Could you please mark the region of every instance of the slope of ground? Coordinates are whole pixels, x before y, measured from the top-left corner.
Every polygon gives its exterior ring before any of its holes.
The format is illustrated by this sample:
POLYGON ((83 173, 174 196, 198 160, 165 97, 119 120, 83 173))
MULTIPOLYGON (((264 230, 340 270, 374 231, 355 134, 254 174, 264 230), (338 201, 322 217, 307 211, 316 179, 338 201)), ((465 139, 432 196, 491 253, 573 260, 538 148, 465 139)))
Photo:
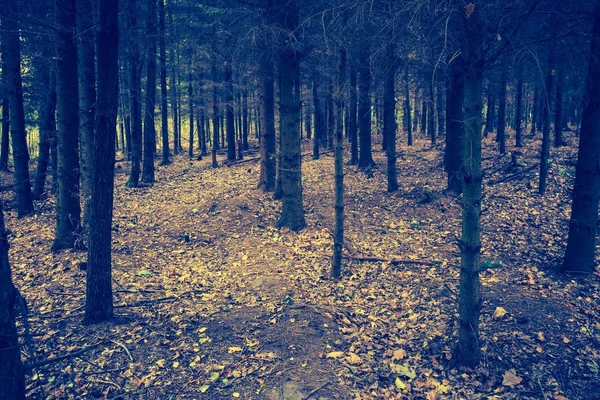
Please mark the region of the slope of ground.
MULTIPOLYGON (((597 399, 600 357, 600 275, 578 277, 553 274, 564 250, 574 167, 574 146, 554 150, 548 194, 537 196, 537 159, 540 143, 528 138, 515 176, 509 156, 497 157, 492 138, 485 140, 486 183, 483 220, 483 281, 482 338, 484 361, 475 371, 456 366, 452 350, 455 343, 459 254, 456 243, 460 233, 460 198, 445 196, 441 148, 431 148, 425 140, 399 150, 399 193, 385 193, 385 170, 379 169, 370 177, 352 167, 346 167, 347 257, 342 281, 327 280, 333 233, 333 159, 329 153, 317 161, 303 158, 303 181, 307 228, 299 233, 276 229, 280 204, 256 189, 259 170, 255 161, 212 170, 208 160, 191 162, 178 157, 173 165, 159 168, 155 186, 135 189, 125 188, 128 164, 119 162, 115 205, 113 271, 116 317, 112 323, 91 327, 81 327, 85 282, 85 253, 50 254, 55 216, 53 198, 37 205, 38 215, 19 221, 11 210, 7 214, 14 280, 29 303, 30 346, 24 346, 23 357, 33 367, 26 384, 30 398, 259 399, 566 399, 597 399), (492 317, 499 306, 507 315, 492 317), (367 262, 368 257, 390 261, 367 262)), ((382 153, 374 153, 379 166, 385 165, 382 153)))

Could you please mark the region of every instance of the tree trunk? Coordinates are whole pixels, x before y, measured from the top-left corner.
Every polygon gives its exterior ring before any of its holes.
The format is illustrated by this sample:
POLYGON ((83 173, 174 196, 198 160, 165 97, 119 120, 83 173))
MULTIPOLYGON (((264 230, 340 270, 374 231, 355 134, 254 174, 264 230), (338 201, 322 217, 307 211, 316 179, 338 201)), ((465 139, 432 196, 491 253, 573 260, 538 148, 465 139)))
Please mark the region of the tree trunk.
POLYGON ((36 174, 33 192, 33 198, 38 200, 43 196, 50 156, 50 150, 51 142, 56 135, 56 122, 55 118, 56 110, 56 81, 55 74, 47 67, 45 71, 41 71, 43 81, 46 82, 46 87, 48 91, 40 112, 40 132, 39 151, 36 174))
POLYGON ((189 134, 188 153, 188 157, 193 160, 194 156, 194 106, 193 79, 193 75, 190 68, 190 71, 188 77, 188 90, 189 124, 189 134))
MULTIPOLYGON (((0 171, 8 171, 8 164, 10 140, 10 116, 9 107, 10 109, 8 94, 6 94, 2 99, 2 132, 0 148, 0 171)), ((8 88, 8 83, 6 80, 7 73, 5 72, 2 75, 3 85, 8 88)), ((3 71, 8 71, 7 69, 5 61, 2 62, 3 68, 2 66, 3 71)))
POLYGON ((315 130, 313 142, 313 160, 318 160, 320 157, 319 151, 320 149, 320 142, 323 136, 323 114, 321 108, 320 100, 317 81, 318 78, 315 76, 312 81, 313 85, 313 97, 315 116, 315 130))
POLYGON ((365 171, 375 166, 372 156, 371 141, 371 102, 370 93, 372 80, 371 75, 369 57, 370 52, 366 44, 364 45, 359 63, 359 74, 358 115, 360 147, 359 158, 359 167, 365 171))
POLYGON ((97 50, 98 90, 95 126, 96 134, 93 147, 92 190, 89 210, 90 216, 89 238, 88 263, 86 279, 86 295, 84 324, 94 324, 111 319, 113 312, 111 265, 112 221, 113 211, 115 154, 114 143, 116 135, 116 120, 118 108, 119 74, 118 58, 119 54, 117 45, 119 36, 118 19, 118 0, 99 0, 99 25, 97 37, 97 50))
POLYGON ((595 257, 598 210, 598 203, 600 196, 600 166, 598 162, 600 155, 600 103, 600 3, 597 2, 594 18, 590 57, 585 90, 584 105, 573 194, 572 210, 569 225, 569 231, 565 256, 560 268, 561 272, 582 272, 593 273, 595 266, 595 257))
POLYGON ((57 221, 53 246, 54 252, 75 247, 76 236, 80 227, 79 166, 78 143, 79 114, 78 95, 78 81, 72 78, 77 76, 78 69, 77 56, 77 50, 74 38, 76 23, 76 9, 74 0, 56 0, 57 22, 59 29, 57 44, 58 61, 57 66, 57 102, 58 128, 58 178, 57 211, 56 215, 57 221))
POLYGON ((435 113, 433 93, 434 89, 433 88, 433 83, 430 81, 427 86, 428 88, 427 111, 427 130, 429 134, 432 145, 435 145, 437 141, 437 136, 435 124, 435 113))
POLYGON ((261 59, 261 76, 262 84, 260 110, 260 119, 262 123, 260 131, 260 175, 258 188, 266 192, 270 192, 274 190, 275 186, 276 171, 275 148, 275 125, 273 64, 269 55, 264 54, 261 59))
POLYGON ((490 132, 491 134, 494 130, 495 110, 495 101, 491 86, 491 85, 488 89, 487 107, 486 114, 486 118, 484 134, 486 138, 490 132))
MULTIPOLYGON (((2 72, 8 87, 10 126, 13 155, 15 192, 16 190, 18 216, 23 217, 34 213, 29 172, 29 154, 27 144, 25 126, 25 115, 23 99, 23 90, 21 74, 21 47, 17 15, 18 9, 14 0, 5 0, 6 11, 10 9, 11 17, 2 17, 2 26, 3 30, 2 41, 3 66, 6 72, 2 72)), ((77 93, 74 94, 75 102, 77 99, 77 93)))
POLYGON ((138 39, 137 11, 136 0, 128 0, 128 7, 127 11, 128 17, 129 36, 130 40, 128 44, 129 48, 130 90, 129 94, 131 105, 131 167, 130 176, 126 186, 130 187, 138 187, 141 170, 140 165, 142 155, 141 141, 142 139, 141 89, 139 46, 138 39))
POLYGON ((168 102, 167 79, 166 46, 165 6, 164 0, 158 0, 159 16, 159 36, 160 56, 159 54, 160 72, 161 98, 161 125, 162 147, 162 165, 166 165, 170 164, 170 151, 168 125, 168 102))
MULTIPOLYGON (((278 227, 286 227, 294 231, 300 230, 306 226, 303 205, 301 165, 301 146, 299 126, 300 122, 300 100, 295 91, 295 87, 300 84, 300 63, 299 54, 292 43, 288 43, 281 51, 279 62, 280 129, 281 143, 281 166, 280 170, 282 182, 282 209, 278 227)), ((280 23, 285 30, 285 34, 289 35, 288 42, 295 41, 295 36, 298 25, 298 12, 297 3, 293 1, 280 5, 280 23)))
POLYGON ((562 126, 563 94, 563 72, 559 70, 557 73, 556 84, 555 112, 554 119, 554 147, 559 147, 564 144, 562 135, 562 131, 563 125, 562 126))
POLYGON ((244 90, 242 98, 242 122, 243 126, 242 133, 242 143, 244 151, 249 149, 248 136, 249 138, 249 119, 248 98, 248 94, 247 90, 244 90))
POLYGON ((444 103, 444 97, 443 95, 444 89, 442 85, 437 87, 436 94, 437 97, 436 102, 437 126, 437 134, 439 138, 445 135, 445 121, 444 114, 443 110, 445 110, 444 103))
POLYGON ((218 168, 217 155, 217 151, 219 148, 219 123, 218 100, 218 91, 217 86, 219 81, 217 73, 216 63, 214 60, 211 67, 213 82, 213 137, 211 154, 212 158, 212 168, 218 168))
POLYGON ((157 69, 156 65, 157 53, 157 45, 156 41, 157 31, 157 0, 151 0, 147 2, 148 6, 147 34, 147 54, 146 101, 144 119, 144 147, 143 158, 142 181, 148 184, 153 184, 155 181, 154 157, 156 149, 155 109, 156 105, 156 81, 157 69))
POLYGON ((476 7, 472 14, 462 14, 468 42, 467 59, 465 65, 464 85, 465 89, 463 126, 464 131, 463 152, 463 187, 462 210, 462 236, 460 241, 461 259, 459 309, 458 361, 462 364, 469 367, 474 367, 479 363, 481 356, 479 336, 479 319, 481 304, 479 270, 480 266, 481 234, 480 224, 482 191, 481 145, 483 78, 483 32, 479 11, 476 7))
POLYGON ((499 144, 499 151, 501 155, 505 154, 506 150, 506 141, 505 137, 506 121, 506 114, 507 80, 507 71, 509 66, 505 64, 502 69, 500 85, 499 99, 498 110, 498 119, 497 140, 499 144))
POLYGON ((554 76, 555 72, 554 67, 554 57, 553 52, 551 50, 548 61, 548 69, 545 86, 545 92, 541 99, 543 101, 542 122, 542 142, 540 160, 540 168, 538 194, 544 194, 547 186, 547 177, 550 165, 549 163, 550 145, 550 131, 551 129, 550 124, 551 102, 550 94, 554 92, 554 76))
POLYGON ((338 79, 335 94, 337 118, 335 137, 335 159, 334 163, 335 175, 335 206, 335 228, 334 245, 331 269, 331 276, 338 279, 341 273, 342 261, 342 255, 344 243, 344 179, 343 156, 343 121, 342 114, 344 109, 343 94, 343 89, 345 82, 345 75, 347 58, 347 54, 345 49, 341 46, 338 73, 338 79))
POLYGON ((226 111, 226 128, 227 150, 227 161, 236 161, 236 142, 234 120, 234 102, 231 63, 226 61, 224 64, 224 72, 226 104, 225 103, 226 111))
POLYGON ((334 105, 333 90, 333 84, 330 83, 328 88, 327 95, 327 130, 326 134, 327 146, 328 150, 333 150, 334 135, 336 128, 336 124, 335 119, 336 117, 334 105))
POLYGON ((405 80, 405 98, 404 113, 404 117, 406 120, 406 125, 408 146, 412 146, 413 142, 413 131, 411 122, 412 122, 411 116, 410 93, 410 84, 409 67, 408 62, 405 68, 404 74, 405 80))
POLYGON ((82 185, 81 190, 84 206, 84 226, 89 226, 89 217, 87 213, 91 191, 91 174, 92 148, 94 137, 94 128, 96 97, 95 43, 94 0, 76 0, 76 6, 77 14, 76 19, 78 40, 77 53, 78 58, 77 62, 79 85, 79 121, 80 143, 80 169, 82 185))
POLYGON ((462 193, 462 161, 463 138, 464 134, 463 121, 464 83, 464 61, 462 57, 455 57, 450 64, 449 79, 449 83, 447 91, 446 112, 446 127, 445 167, 447 174, 447 189, 457 195, 462 193))
MULTIPOLYGON (((11 271, 8 255, 9 247, 2 208, 0 206, 0 353, 3 355, 0 358, 0 400, 25 400, 25 382, 24 369, 20 358, 21 352, 18 339, 18 334, 15 322, 15 309, 17 301, 24 301, 19 299, 19 295, 12 282, 11 271)), ((6 26, 3 20, 3 27, 6 26)))
POLYGON ((523 89, 523 61, 520 61, 518 67, 518 77, 516 98, 515 125, 515 133, 516 147, 518 148, 522 147, 522 121, 523 89))
POLYGON ((357 114, 358 110, 357 91, 357 71, 354 65, 351 62, 350 73, 349 110, 349 136, 351 145, 350 165, 357 165, 359 161, 358 146, 358 133, 357 114))
POLYGON ((385 147, 387 154, 387 191, 391 193, 398 190, 397 172, 396 139, 396 133, 397 127, 395 111, 396 111, 395 88, 395 76, 397 68, 396 53, 395 47, 391 39, 386 47, 386 53, 389 58, 385 74, 383 108, 383 137, 386 143, 385 147))

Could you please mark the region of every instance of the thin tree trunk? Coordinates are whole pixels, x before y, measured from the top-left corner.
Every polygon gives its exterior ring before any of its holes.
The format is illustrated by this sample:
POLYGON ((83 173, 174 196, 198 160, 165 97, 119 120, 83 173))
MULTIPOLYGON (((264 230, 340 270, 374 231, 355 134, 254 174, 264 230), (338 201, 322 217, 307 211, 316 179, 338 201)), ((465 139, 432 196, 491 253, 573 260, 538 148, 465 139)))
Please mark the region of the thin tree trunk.
POLYGON ((497 140, 499 144, 499 151, 501 155, 505 154, 506 150, 506 141, 505 137, 506 123, 506 114, 507 80, 507 75, 508 65, 504 65, 502 69, 500 85, 499 101, 498 108, 498 119, 497 140))
POLYGON ((168 126, 168 102, 167 79, 166 46, 165 6, 164 0, 158 0, 159 16, 159 30, 160 34, 159 39, 160 53, 159 57, 160 69, 161 101, 161 124, 162 146, 162 165, 166 165, 170 164, 170 150, 168 126))
POLYGON ((119 74, 118 58, 119 54, 117 45, 119 33, 118 22, 118 0, 99 0, 99 25, 97 37, 97 46, 98 86, 95 128, 97 135, 93 144, 92 185, 91 199, 89 210, 91 223, 89 231, 88 265, 86 279, 86 295, 84 324, 95 324, 112 318, 113 308, 111 266, 112 221, 113 213, 115 152, 114 145, 116 134, 116 120, 118 108, 119 74))
POLYGON ((351 62, 350 71, 349 111, 349 121, 348 125, 349 129, 350 147, 350 165, 357 165, 359 161, 358 144, 358 127, 357 116, 358 108, 357 85, 357 71, 354 65, 351 62))
POLYGON ((371 102, 370 91, 372 83, 369 60, 369 49, 365 46, 362 51, 359 67, 359 74, 358 115, 360 147, 359 158, 359 167, 365 171, 375 166, 372 156, 371 141, 371 102))
POLYGON ((523 61, 520 61, 518 67, 518 77, 516 99, 515 124, 515 135, 516 147, 518 148, 522 147, 522 116, 523 94, 523 61))
POLYGON ((276 169, 275 150, 275 142, 276 138, 275 129, 274 92, 273 66, 269 54, 264 54, 261 59, 261 79, 262 83, 260 113, 261 126, 260 131, 260 175, 258 188, 266 192, 272 192, 275 188, 276 169))
POLYGON ((141 88, 139 47, 138 38, 137 11, 136 0, 128 0, 128 7, 127 11, 128 17, 129 36, 130 40, 128 44, 129 48, 130 87, 130 91, 129 95, 131 104, 131 169, 129 179, 127 183, 127 187, 138 187, 141 170, 140 165, 142 157, 142 126, 141 103, 141 88))
POLYGON ((225 103, 226 111, 226 128, 227 150, 227 161, 236 161, 236 142, 234 120, 234 102, 231 63, 226 61, 224 64, 224 73, 226 104, 225 103))
POLYGON ((211 67, 213 82, 213 137, 211 154, 212 158, 212 168, 218 168, 217 155, 217 151, 219 148, 219 123, 218 100, 218 95, 217 86, 219 81, 217 73, 216 63, 214 60, 211 67))
POLYGON ((156 108, 156 81, 157 69, 156 64, 157 60, 157 45, 156 41, 157 31, 157 0, 148 0, 148 20, 146 29, 148 34, 147 41, 147 54, 146 101, 144 123, 144 147, 143 158, 142 181, 148 184, 153 184, 155 180, 154 156, 156 151, 155 106, 156 108))
POLYGON ((549 71, 548 69, 545 86, 545 92, 543 96, 541 96, 543 102, 542 121, 542 142, 540 160, 540 168, 538 194, 544 194, 547 186, 547 177, 550 165, 549 163, 550 145, 550 131, 551 129, 550 124, 551 102, 550 96, 554 91, 554 60, 553 51, 551 51, 549 56, 548 65, 549 71))
MULTIPOLYGON (((0 171, 9 171, 8 164, 10 140, 10 114, 9 110, 10 108, 8 94, 2 98, 2 132, 0 148, 0 171)), ((4 87, 8 87, 8 83, 6 81, 6 77, 7 73, 3 72, 2 77, 4 87)), ((7 71, 6 63, 3 60, 3 71, 7 71)))
POLYGON ((557 72, 556 85, 555 112, 554 119, 554 147, 559 147, 564 144, 562 134, 563 124, 562 126, 563 95, 563 81, 564 79, 562 70, 557 72))
POLYGON ((397 172, 396 137, 397 126, 396 119, 395 81, 396 69, 397 71, 396 50, 391 39, 386 48, 387 57, 389 58, 385 77, 384 90, 383 123, 383 136, 386 143, 385 147, 387 154, 387 191, 391 193, 398 190, 397 172))
POLYGON ((194 99, 193 84, 192 79, 193 81, 193 75, 190 68, 190 71, 188 77, 188 88, 189 124, 190 124, 189 129, 188 155, 190 159, 194 159, 194 99))
POLYGON ((39 200, 42 196, 44 192, 50 156, 50 148, 52 139, 56 134, 56 122, 55 118, 56 110, 56 83, 55 74, 48 68, 43 74, 44 81, 47 82, 47 94, 40 113, 40 134, 39 151, 36 174, 33 192, 33 198, 39 200))
POLYGON ((320 157, 319 151, 320 149, 320 142, 323 136, 323 112, 322 114, 320 99, 318 91, 317 77, 315 76, 312 81, 313 85, 313 98, 315 113, 315 130, 313 142, 313 160, 318 160, 320 157))
POLYGON ((410 82, 409 67, 408 62, 405 68, 404 74, 405 80, 405 103, 404 116, 406 120, 406 125, 408 146, 412 146, 413 142, 413 128, 411 123, 412 121, 411 116, 410 93, 410 82))
POLYGON ((342 114, 344 109, 343 94, 343 89, 345 82, 345 77, 347 58, 346 50, 342 47, 340 50, 340 57, 338 71, 338 78, 335 96, 336 104, 337 120, 335 135, 335 168, 335 229, 334 244, 331 271, 332 278, 339 278, 341 273, 342 261, 342 255, 344 243, 344 179, 343 156, 343 123, 342 114))

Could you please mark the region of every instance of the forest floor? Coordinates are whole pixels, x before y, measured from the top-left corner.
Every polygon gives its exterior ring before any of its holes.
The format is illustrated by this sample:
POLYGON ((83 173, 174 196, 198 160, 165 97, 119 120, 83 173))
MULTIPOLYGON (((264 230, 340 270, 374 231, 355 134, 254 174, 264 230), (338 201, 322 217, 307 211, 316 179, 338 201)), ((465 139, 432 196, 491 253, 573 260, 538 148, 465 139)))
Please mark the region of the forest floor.
POLYGON ((546 196, 536 194, 539 141, 528 136, 518 160, 524 173, 512 176, 510 156, 498 157, 492 137, 484 140, 485 196, 483 203, 482 293, 481 336, 484 352, 481 366, 473 370, 457 367, 453 355, 456 333, 461 199, 444 194, 443 146, 432 147, 423 139, 411 147, 399 147, 399 192, 386 194, 384 153, 374 152, 378 167, 372 177, 346 166, 346 260, 341 281, 328 280, 333 230, 333 159, 330 153, 317 161, 303 158, 303 183, 307 228, 298 233, 275 229, 281 205, 255 188, 260 170, 257 161, 211 170, 208 159, 193 162, 178 156, 172 165, 158 168, 156 185, 135 189, 125 188, 128 164, 118 162, 113 239, 113 274, 116 318, 111 323, 86 327, 81 325, 85 285, 85 252, 50 253, 55 221, 53 197, 35 206, 39 211, 34 217, 18 220, 14 211, 7 212, 13 280, 29 303, 30 346, 23 346, 25 363, 38 364, 57 356, 60 360, 33 368, 26 379, 29 398, 242 399, 600 399, 600 275, 563 276, 553 272, 564 252, 574 171, 576 137, 567 136, 570 146, 551 150, 553 162, 546 196), (365 257, 387 260, 370 262, 365 257))

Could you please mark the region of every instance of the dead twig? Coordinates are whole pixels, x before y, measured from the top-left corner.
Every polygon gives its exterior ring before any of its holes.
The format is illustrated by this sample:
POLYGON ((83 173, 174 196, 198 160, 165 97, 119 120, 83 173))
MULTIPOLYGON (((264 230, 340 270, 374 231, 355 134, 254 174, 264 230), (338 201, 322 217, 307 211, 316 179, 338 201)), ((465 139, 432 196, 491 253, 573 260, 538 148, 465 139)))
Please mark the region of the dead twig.
POLYGON ((134 360, 130 352, 127 347, 123 344, 119 342, 114 340, 111 340, 109 341, 120 347, 125 351, 129 359, 133 362, 134 360))
POLYGON ((303 400, 307 400, 319 391, 325 387, 331 382, 327 381, 326 382, 313 390, 305 397, 304 396, 303 400))

